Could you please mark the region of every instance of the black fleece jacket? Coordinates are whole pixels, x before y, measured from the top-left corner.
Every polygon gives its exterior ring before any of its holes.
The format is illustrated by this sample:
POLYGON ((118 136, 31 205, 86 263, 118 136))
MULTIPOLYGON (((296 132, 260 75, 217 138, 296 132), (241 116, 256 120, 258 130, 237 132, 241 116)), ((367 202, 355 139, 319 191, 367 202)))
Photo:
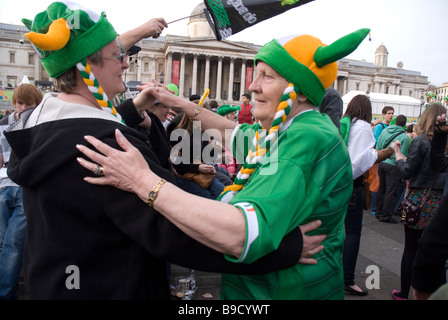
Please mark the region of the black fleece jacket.
POLYGON ((79 165, 76 158, 83 155, 75 148, 76 144, 85 144, 84 135, 92 135, 114 148, 119 148, 113 133, 117 127, 135 147, 139 149, 153 171, 170 182, 175 182, 172 174, 161 167, 156 156, 143 135, 119 122, 100 116, 104 112, 97 110, 99 117, 86 117, 83 113, 87 107, 70 104, 61 105, 60 100, 50 96, 38 108, 28 110, 22 114, 20 122, 12 126, 5 134, 13 150, 8 167, 8 173, 11 179, 23 187, 23 203, 28 222, 24 258, 25 281, 28 297, 34 299, 169 299, 165 262, 169 262, 198 270, 234 273, 266 273, 294 265, 299 259, 302 247, 300 230, 295 230, 285 238, 278 250, 251 265, 236 264, 226 261, 223 255, 204 246, 187 236, 161 215, 143 202, 134 194, 108 186, 100 186, 86 183, 83 178, 94 174, 79 165), (66 270, 71 266, 77 266, 81 280, 79 289, 71 289, 65 284, 70 275, 66 270), (34 110, 40 116, 55 114, 54 120, 36 124, 27 121, 34 110))

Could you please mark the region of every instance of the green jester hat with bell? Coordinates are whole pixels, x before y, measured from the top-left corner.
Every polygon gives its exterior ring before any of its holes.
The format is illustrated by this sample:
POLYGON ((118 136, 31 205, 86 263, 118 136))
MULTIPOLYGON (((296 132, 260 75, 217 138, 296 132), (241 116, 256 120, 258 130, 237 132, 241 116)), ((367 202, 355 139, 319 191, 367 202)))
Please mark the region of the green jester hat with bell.
POLYGON ((76 3, 68 2, 54 2, 43 12, 36 15, 34 20, 22 19, 22 21, 31 32, 24 35, 32 44, 41 59, 40 61, 50 77, 56 78, 75 66, 80 72, 85 83, 103 109, 121 119, 115 109, 95 77, 85 58, 99 51, 117 37, 117 33, 112 25, 106 18, 104 12, 99 15, 76 3))

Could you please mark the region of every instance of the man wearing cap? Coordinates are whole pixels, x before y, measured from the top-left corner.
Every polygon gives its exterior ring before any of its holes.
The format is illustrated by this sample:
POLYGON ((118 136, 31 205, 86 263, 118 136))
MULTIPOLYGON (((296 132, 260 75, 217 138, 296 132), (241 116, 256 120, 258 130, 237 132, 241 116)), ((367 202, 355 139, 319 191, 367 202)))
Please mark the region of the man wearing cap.
MULTIPOLYGON (((238 160, 244 163, 232 186, 227 187, 217 202, 190 196, 169 182, 158 188, 161 177, 147 168, 138 152, 118 133, 117 140, 125 152, 114 150, 92 137, 85 138, 106 157, 84 147, 80 150, 93 161, 101 163, 107 172, 104 178, 86 178, 89 183, 111 185, 136 193, 143 202, 151 190, 158 195, 152 206, 191 236, 225 254, 227 259, 238 264, 250 263, 278 247, 279 240, 288 232, 303 223, 319 219, 323 224, 314 234, 327 235, 323 243, 323 250, 313 249, 304 251, 304 258, 313 258, 320 262, 315 265, 298 264, 290 268, 255 276, 222 274, 221 299, 344 299, 344 284, 341 258, 344 240, 344 220, 353 185, 351 163, 347 149, 337 129, 328 116, 317 111, 327 89, 335 81, 337 74, 337 61, 355 50, 368 33, 370 29, 360 29, 326 46, 318 39, 309 35, 287 37, 272 41, 262 47, 255 57, 257 68, 256 77, 249 87, 255 102, 254 115, 260 123, 239 125, 197 105, 178 98, 161 87, 148 87, 146 92, 168 105, 182 109, 189 116, 200 121, 205 129, 218 129, 238 160), (132 162, 133 170, 128 168, 132 162)), ((93 170, 96 165, 89 161, 80 161, 85 168, 93 170)))
MULTIPOLYGON (((126 55, 129 44, 118 44, 116 32, 103 13, 99 15, 74 3, 55 2, 33 19, 23 21, 31 32, 25 35, 34 45, 44 67, 62 93, 47 93, 40 105, 21 114, 21 118, 4 133, 12 149, 7 173, 12 180, 23 187, 23 202, 28 224, 24 258, 24 272, 27 296, 32 299, 169 299, 169 289, 166 268, 167 261, 196 269, 223 272, 262 273, 293 265, 300 257, 298 246, 302 238, 299 231, 293 231, 291 246, 286 245, 265 260, 252 266, 240 266, 226 261, 222 254, 212 250, 187 236, 151 207, 141 201, 133 194, 114 188, 90 185, 82 179, 86 176, 102 176, 108 171, 97 163, 93 172, 84 169, 76 163, 82 155, 75 146, 85 143, 84 136, 92 134, 114 147, 118 147, 113 136, 118 128, 144 156, 149 167, 167 182, 175 183, 172 174, 163 168, 144 136, 137 131, 125 125, 109 99, 123 91, 122 73, 128 66, 126 55), (77 21, 76 26, 70 27, 70 21, 77 21)), ((135 113, 143 104, 140 96, 133 100, 135 113)), ((144 102, 154 103, 154 98, 144 102)))

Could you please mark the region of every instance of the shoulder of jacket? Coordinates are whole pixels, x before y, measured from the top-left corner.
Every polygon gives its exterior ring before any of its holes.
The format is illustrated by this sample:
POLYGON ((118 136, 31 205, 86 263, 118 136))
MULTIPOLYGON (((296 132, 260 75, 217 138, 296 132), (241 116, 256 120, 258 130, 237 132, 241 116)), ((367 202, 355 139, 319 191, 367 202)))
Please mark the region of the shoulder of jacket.
POLYGON ((412 144, 413 146, 418 148, 419 149, 427 147, 430 148, 431 143, 429 138, 425 136, 421 135, 416 136, 418 137, 413 138, 412 144))
POLYGON ((401 135, 404 141, 405 140, 411 141, 412 139, 413 138, 409 137, 409 135, 404 132, 404 136, 402 133, 401 135))

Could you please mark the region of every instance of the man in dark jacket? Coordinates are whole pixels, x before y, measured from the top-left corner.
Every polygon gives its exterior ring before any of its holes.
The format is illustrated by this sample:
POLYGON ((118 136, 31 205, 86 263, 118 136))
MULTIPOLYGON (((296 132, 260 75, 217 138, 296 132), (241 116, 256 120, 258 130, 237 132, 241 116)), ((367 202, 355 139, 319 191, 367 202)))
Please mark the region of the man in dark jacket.
POLYGON ((328 115, 339 131, 341 127, 340 122, 342 116, 343 110, 343 102, 341 97, 338 91, 331 87, 326 90, 326 93, 323 100, 319 107, 319 111, 328 115))
MULTIPOLYGON (((378 172, 380 179, 380 186, 376 196, 377 206, 376 216, 379 221, 389 223, 398 223, 398 221, 392 218, 392 215, 395 207, 397 196, 397 189, 401 181, 400 174, 396 167, 396 162, 395 157, 393 154, 391 157, 378 164, 378 172)), ((406 156, 407 156, 410 143, 410 138, 405 132, 404 127, 406 123, 406 116, 402 115, 399 115, 396 120, 396 124, 390 126, 383 130, 376 144, 376 150, 381 150, 388 147, 396 140, 400 141, 401 145, 401 152, 406 156)))

